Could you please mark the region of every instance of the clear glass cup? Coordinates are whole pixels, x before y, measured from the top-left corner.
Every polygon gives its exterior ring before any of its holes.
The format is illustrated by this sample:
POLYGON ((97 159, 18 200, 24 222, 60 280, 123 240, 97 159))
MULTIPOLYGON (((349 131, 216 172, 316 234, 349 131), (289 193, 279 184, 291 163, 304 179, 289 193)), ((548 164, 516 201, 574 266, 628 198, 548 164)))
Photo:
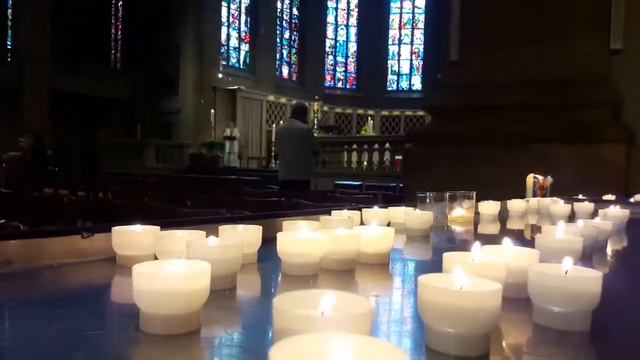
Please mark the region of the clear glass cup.
POLYGON ((466 223, 473 222, 474 220, 476 204, 476 192, 472 191, 450 191, 446 193, 447 214, 449 223, 466 223))
POLYGON ((446 192, 417 192, 417 209, 424 211, 428 211, 433 212, 434 216, 434 225, 439 226, 446 225, 447 221, 447 217, 446 192))

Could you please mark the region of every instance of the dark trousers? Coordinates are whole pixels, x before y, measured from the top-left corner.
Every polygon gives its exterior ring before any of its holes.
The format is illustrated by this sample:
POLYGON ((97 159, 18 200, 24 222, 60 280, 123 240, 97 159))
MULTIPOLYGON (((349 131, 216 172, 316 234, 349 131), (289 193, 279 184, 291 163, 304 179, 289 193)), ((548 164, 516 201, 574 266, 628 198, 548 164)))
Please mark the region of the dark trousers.
POLYGON ((280 180, 279 184, 280 188, 280 190, 285 191, 310 191, 311 187, 311 181, 309 180, 280 180))

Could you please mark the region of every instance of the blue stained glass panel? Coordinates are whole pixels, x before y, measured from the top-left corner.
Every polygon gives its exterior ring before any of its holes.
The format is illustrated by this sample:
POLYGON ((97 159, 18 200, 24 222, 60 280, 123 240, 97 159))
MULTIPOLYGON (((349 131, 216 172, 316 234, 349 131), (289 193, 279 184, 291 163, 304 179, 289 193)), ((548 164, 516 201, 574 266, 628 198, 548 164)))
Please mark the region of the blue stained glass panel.
POLYGON ((248 70, 251 63, 251 44, 252 40, 251 33, 251 21, 250 16, 251 0, 222 0, 221 15, 221 40, 220 55, 221 63, 227 66, 243 70, 248 70))
POLYGON ((300 0, 277 0, 277 47, 276 72, 279 77, 290 80, 297 81, 299 76, 299 56, 300 44, 299 40, 300 22, 299 16, 300 12, 300 0))
POLYGON ((358 27, 358 22, 359 0, 327 0, 327 22, 325 52, 326 50, 325 63, 325 87, 334 88, 357 89, 358 27))
POLYGON ((426 0, 389 0, 389 29, 388 52, 387 91, 419 91, 423 89, 423 72, 424 56, 425 34, 426 0))

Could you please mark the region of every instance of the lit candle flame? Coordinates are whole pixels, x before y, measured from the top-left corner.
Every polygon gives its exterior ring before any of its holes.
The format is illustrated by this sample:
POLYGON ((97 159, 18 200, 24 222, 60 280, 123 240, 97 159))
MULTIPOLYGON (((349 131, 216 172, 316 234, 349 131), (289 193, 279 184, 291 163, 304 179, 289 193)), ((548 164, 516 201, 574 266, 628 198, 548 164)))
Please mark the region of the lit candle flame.
POLYGON ((566 225, 564 221, 560 221, 557 223, 556 230, 556 238, 559 239, 563 237, 564 237, 566 225))
POLYGON ((580 194, 576 197, 579 199, 585 199, 586 197, 582 194, 580 194))
POLYGON ((593 220, 596 222, 601 222, 601 218, 599 217, 597 217, 593 220))
POLYGON ((513 241, 508 237, 504 237, 502 241, 502 245, 507 248, 510 249, 514 247, 513 241))
POLYGON ((568 275, 568 274, 573 267, 574 266, 574 262, 572 258, 567 256, 568 257, 564 257, 562 261, 562 270, 565 276, 568 275))
POLYGON ((132 230, 138 232, 142 231, 142 225, 140 224, 136 224, 131 227, 132 230))
POLYGON ((330 293, 326 295, 321 299, 318 309, 318 313, 322 316, 324 316, 331 313, 336 303, 337 297, 335 293, 330 293))
POLYGON ((453 278, 456 288, 460 291, 462 291, 464 287, 468 284, 469 280, 469 278, 465 272, 461 269, 461 268, 457 267, 453 269, 453 278))
POLYGON ((471 252, 471 258, 473 262, 475 262, 479 260, 482 250, 482 246, 480 242, 478 241, 477 241, 472 245, 471 252))
POLYGON ((462 217, 466 215, 466 211, 462 208, 458 207, 453 210, 451 215, 454 217, 462 217))
POLYGON ((577 227, 582 228, 586 225, 585 224, 584 220, 581 219, 577 221, 576 224, 577 227))

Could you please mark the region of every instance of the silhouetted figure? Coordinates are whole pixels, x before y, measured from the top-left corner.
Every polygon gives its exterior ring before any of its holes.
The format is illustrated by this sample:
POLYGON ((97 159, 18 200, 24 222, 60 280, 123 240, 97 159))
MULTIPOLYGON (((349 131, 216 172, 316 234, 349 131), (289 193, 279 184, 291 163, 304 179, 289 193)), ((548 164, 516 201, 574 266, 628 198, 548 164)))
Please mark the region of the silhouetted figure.
POLYGON ((312 129, 308 124, 307 118, 309 110, 306 104, 297 101, 293 107, 290 118, 286 120, 276 129, 276 141, 275 148, 279 161, 279 172, 280 186, 282 190, 302 191, 306 190, 310 190, 317 150, 317 143, 312 129))

